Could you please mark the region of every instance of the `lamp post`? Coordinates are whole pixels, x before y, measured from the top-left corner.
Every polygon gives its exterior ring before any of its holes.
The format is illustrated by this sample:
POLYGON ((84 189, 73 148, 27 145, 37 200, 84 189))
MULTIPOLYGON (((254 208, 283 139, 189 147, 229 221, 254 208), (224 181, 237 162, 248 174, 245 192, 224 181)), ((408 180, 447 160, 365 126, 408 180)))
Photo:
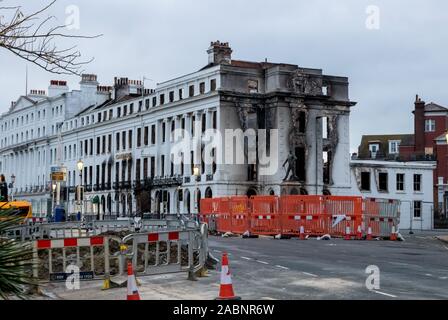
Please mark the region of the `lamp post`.
POLYGON ((319 136, 317 129, 319 124, 319 120, 320 120, 324 117, 320 116, 317 116, 315 120, 316 129, 315 132, 316 138, 315 151, 316 161, 315 159, 316 167, 315 173, 316 185, 316 195, 320 194, 319 193, 318 191, 319 187, 319 177, 318 173, 319 167, 319 154, 318 150, 319 142, 319 137, 323 137, 323 130, 321 130, 321 134, 319 136))
POLYGON ((55 194, 57 186, 56 183, 52 183, 52 215, 54 218, 55 204, 55 194))
MULTIPOLYGON (((195 181, 195 207, 196 211, 197 211, 199 207, 198 206, 198 178, 200 175, 200 169, 198 165, 195 165, 193 169, 193 173, 195 181)), ((196 216, 198 213, 198 212, 196 212, 196 216)))
POLYGON ((79 184, 77 192, 78 192, 78 204, 80 208, 79 212, 80 212, 81 217, 80 217, 82 221, 83 215, 83 201, 82 196, 83 198, 82 185, 82 172, 84 164, 82 160, 80 159, 77 163, 77 168, 79 171, 79 175, 80 179, 79 180, 79 184))

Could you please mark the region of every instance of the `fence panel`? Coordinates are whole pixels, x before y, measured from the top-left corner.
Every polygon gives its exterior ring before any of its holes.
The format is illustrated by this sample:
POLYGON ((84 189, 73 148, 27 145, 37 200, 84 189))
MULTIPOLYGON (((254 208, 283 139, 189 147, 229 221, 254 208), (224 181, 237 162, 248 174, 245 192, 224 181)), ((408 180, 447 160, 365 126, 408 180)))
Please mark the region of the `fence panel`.
POLYGON ((250 202, 248 198, 244 196, 234 197, 229 198, 228 206, 231 217, 231 227, 230 232, 237 234, 242 234, 250 230, 249 220, 250 206, 250 202))
POLYGON ((250 231, 252 234, 263 235, 276 235, 282 233, 281 222, 278 205, 278 197, 274 196, 253 196, 250 200, 251 204, 250 223, 250 231))
POLYGON ((347 227, 350 227, 350 236, 355 236, 359 226, 362 228, 362 198, 360 197, 327 196, 325 199, 325 213, 328 217, 328 221, 332 221, 328 233, 334 236, 346 236, 347 227))
POLYGON ((368 198, 363 200, 363 222, 365 230, 366 230, 370 227, 372 231, 372 236, 377 237, 390 237, 393 227, 397 228, 399 224, 400 218, 400 210, 401 202, 397 200, 381 199, 372 198, 368 198))

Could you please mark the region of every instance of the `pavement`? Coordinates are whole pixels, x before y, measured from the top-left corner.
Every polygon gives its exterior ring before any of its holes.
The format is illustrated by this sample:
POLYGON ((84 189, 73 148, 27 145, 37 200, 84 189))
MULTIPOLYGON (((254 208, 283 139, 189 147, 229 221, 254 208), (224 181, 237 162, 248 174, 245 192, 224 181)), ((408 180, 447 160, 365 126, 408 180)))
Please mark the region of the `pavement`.
MULTIPOLYGON (((448 299, 448 243, 438 240, 437 236, 447 237, 448 234, 417 232, 412 236, 401 231, 406 240, 401 242, 381 241, 348 241, 340 239, 322 240, 311 239, 304 241, 294 239, 279 240, 268 237, 253 239, 209 237, 210 252, 219 259, 223 251, 228 252, 235 293, 245 300, 254 299, 258 300, 333 299, 360 299, 364 300, 381 299, 448 299), (380 273, 380 288, 376 290, 368 290, 365 285, 367 277, 366 268, 371 265, 378 266, 380 273)), ((219 289, 219 270, 211 270, 208 278, 200 278, 194 282, 188 281, 185 273, 159 276, 139 277, 141 284, 139 289, 142 299, 160 300, 165 299, 181 300, 186 299, 196 300, 213 299, 217 296, 219 289)), ((126 288, 101 291, 102 282, 98 281, 81 282, 81 290, 68 291, 63 284, 51 284, 42 289, 49 295, 45 299, 55 299, 122 300, 126 298, 126 288)))

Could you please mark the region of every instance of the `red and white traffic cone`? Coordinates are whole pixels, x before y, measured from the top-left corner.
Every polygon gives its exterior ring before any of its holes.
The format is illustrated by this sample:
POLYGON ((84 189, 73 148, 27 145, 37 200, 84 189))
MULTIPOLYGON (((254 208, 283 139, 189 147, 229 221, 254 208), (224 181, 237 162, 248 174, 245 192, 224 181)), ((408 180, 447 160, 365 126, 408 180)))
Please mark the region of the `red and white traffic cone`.
POLYGON ((135 276, 133 270, 132 264, 130 261, 128 264, 128 270, 127 289, 127 300, 140 300, 140 298, 138 290, 135 276))
POLYGON ((369 224, 368 228, 366 240, 370 241, 371 239, 372 241, 372 230, 370 225, 369 224))
POLYGON ((347 222, 345 230, 345 235, 344 239, 347 240, 351 240, 351 231, 350 224, 347 222))
POLYGON ((235 295, 233 290, 233 286, 230 272, 229 267, 229 265, 227 253, 223 253, 222 256, 221 277, 220 282, 220 287, 219 296, 215 299, 218 300, 240 300, 241 298, 235 295))
POLYGON ((395 225, 394 226, 393 224, 391 233, 390 238, 390 240, 393 241, 397 241, 397 235, 395 225))
POLYGON ((300 232, 299 239, 302 240, 306 240, 305 231, 303 224, 301 227, 300 225, 300 232))
POLYGON ((362 240, 362 230, 361 225, 358 225, 357 230, 357 235, 356 233, 357 240, 362 240))

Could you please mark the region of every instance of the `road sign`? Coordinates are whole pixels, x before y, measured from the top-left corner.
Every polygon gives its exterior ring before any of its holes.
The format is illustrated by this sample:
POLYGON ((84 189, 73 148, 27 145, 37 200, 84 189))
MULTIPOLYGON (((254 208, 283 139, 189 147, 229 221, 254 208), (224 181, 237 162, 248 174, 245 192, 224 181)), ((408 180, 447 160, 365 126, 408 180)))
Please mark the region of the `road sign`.
POLYGON ((51 176, 51 180, 54 181, 65 181, 65 173, 61 172, 55 172, 57 173, 52 173, 51 176))

